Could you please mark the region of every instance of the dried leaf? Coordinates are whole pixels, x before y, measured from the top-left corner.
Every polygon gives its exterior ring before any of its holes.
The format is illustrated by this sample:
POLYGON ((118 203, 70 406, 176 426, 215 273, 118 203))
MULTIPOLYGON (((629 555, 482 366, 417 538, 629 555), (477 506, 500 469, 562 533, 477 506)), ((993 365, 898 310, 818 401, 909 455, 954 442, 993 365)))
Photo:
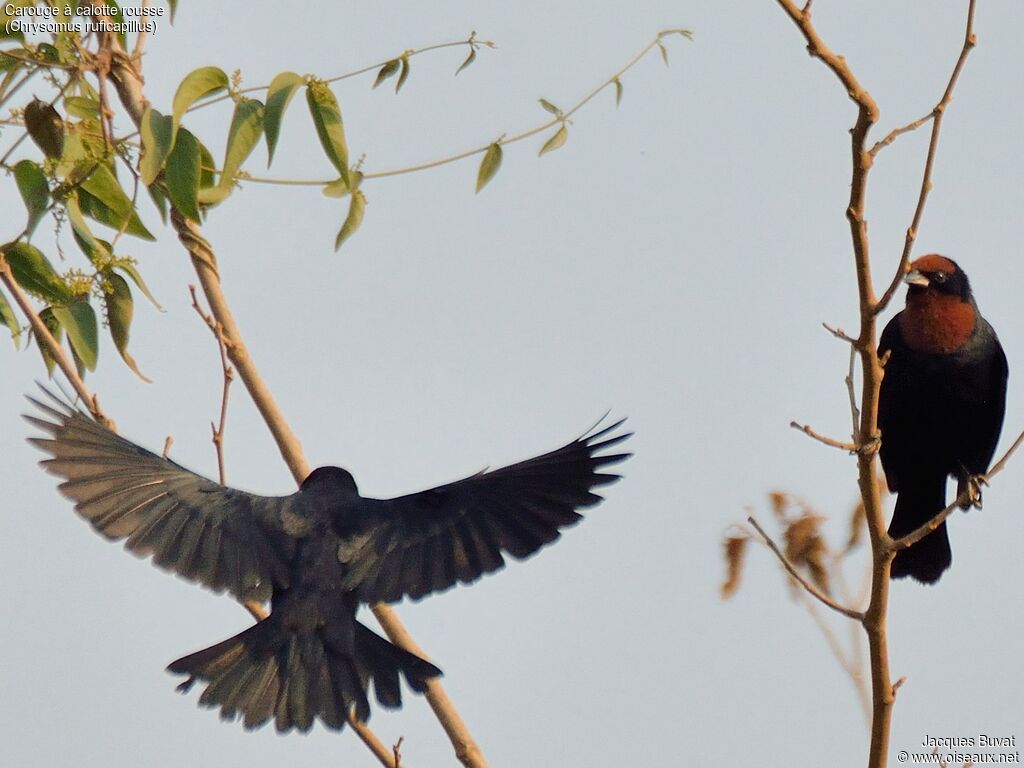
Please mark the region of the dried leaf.
POLYGON ((769 498, 773 512, 776 518, 782 522, 786 521, 785 513, 790 505, 790 497, 786 493, 779 491, 773 491, 769 493, 769 498))
POLYGON ((727 569, 726 579, 721 586, 720 594, 723 600, 731 597, 739 588, 747 543, 750 541, 748 536, 735 536, 725 538, 725 554, 727 569))
POLYGON ((623 94, 623 86, 619 78, 616 77, 613 82, 614 82, 616 94, 616 109, 620 105, 623 94))
POLYGON ((827 594, 829 593, 829 579, 827 567, 828 548, 818 529, 824 518, 814 514, 805 514, 790 522, 784 534, 786 543, 785 552, 787 559, 796 567, 805 567, 809 572, 811 581, 827 594))

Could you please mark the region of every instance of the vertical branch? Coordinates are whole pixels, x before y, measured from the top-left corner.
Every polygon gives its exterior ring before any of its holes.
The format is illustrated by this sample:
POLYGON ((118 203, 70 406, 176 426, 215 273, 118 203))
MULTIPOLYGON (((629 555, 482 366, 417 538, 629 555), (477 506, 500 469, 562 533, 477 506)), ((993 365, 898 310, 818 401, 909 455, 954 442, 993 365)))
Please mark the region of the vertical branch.
POLYGON ((801 9, 791 0, 776 0, 805 37, 810 55, 822 60, 838 78, 857 107, 857 118, 851 133, 852 172, 850 198, 846 213, 853 243, 859 298, 860 332, 853 346, 861 361, 862 384, 858 443, 863 444, 857 455, 858 479, 872 550, 872 578, 869 604, 862 621, 868 640, 872 680, 872 727, 869 768, 883 768, 887 763, 891 719, 896 687, 892 684, 889 667, 886 624, 891 564, 894 552, 885 524, 874 458, 879 442, 877 418, 879 390, 883 373, 877 353, 876 336, 876 318, 898 288, 900 278, 905 270, 931 185, 931 178, 941 120, 967 56, 976 43, 973 28, 976 0, 969 0, 965 41, 946 90, 932 114, 932 135, 913 221, 908 231, 897 275, 878 301, 873 288, 865 206, 868 175, 878 150, 890 143, 900 134, 924 124, 922 120, 896 131, 870 149, 866 145, 868 132, 878 119, 878 108, 872 97, 860 84, 843 57, 837 55, 826 46, 811 23, 809 2, 801 9))

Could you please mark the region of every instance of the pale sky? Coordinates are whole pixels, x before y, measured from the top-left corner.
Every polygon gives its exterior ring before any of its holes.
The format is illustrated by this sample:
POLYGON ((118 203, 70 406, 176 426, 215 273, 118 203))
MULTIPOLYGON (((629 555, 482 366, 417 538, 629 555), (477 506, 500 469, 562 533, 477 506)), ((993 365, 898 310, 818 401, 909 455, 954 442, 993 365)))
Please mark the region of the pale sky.
MULTIPOLYGON (((164 21, 147 46, 146 93, 166 113, 179 79, 198 66, 215 64, 257 86, 285 69, 328 77, 473 31, 497 44, 455 79, 464 49, 419 55, 400 95, 364 76, 336 85, 351 153, 371 172, 435 160, 535 126, 545 119, 539 96, 567 108, 625 63, 662 28, 687 27, 696 40, 668 39, 669 69, 655 53, 624 76, 619 110, 609 89, 577 115, 564 148, 537 159, 544 136, 506 147, 503 169, 483 192, 474 195, 477 159, 367 184, 364 227, 336 254, 331 248, 347 204, 312 189, 247 186, 211 213, 203 229, 216 250, 226 293, 251 352, 313 465, 345 465, 368 496, 396 496, 550 450, 575 437, 609 408, 636 431, 622 481, 554 546, 479 582, 396 610, 445 675, 444 685, 493 766, 864 765, 869 735, 853 688, 767 549, 751 547, 740 594, 721 603, 721 535, 752 511, 770 525, 769 490, 799 493, 830 519, 827 530, 838 544, 857 494, 855 460, 792 431, 791 419, 847 439, 846 349, 819 324, 856 328, 856 289, 845 209, 854 107, 775 2, 481 2, 325 4, 182 0, 175 27, 164 21)), ((94 533, 37 466, 22 398, 44 374, 35 348, 18 353, 0 337, 0 557, 5 624, 0 636, 0 764, 7 766, 371 766, 377 763, 354 734, 247 732, 175 692, 167 662, 243 630, 251 620, 239 606, 138 560, 94 533)), ((889 638, 893 679, 906 676, 895 706, 892 747, 913 750, 927 736, 1021 736, 1024 563, 1019 555, 1024 455, 985 492, 985 509, 952 517, 953 567, 934 588, 899 581, 892 590, 889 638)), ((914 253, 940 252, 956 259, 970 276, 980 308, 999 333, 1012 367, 1002 451, 1024 426, 1018 374, 1024 356, 1018 218, 1024 204, 1020 144, 1024 6, 1012 0, 979 3, 977 39, 945 121, 930 198, 914 253)), ((197 281, 182 249, 145 200, 141 214, 159 242, 126 244, 166 312, 138 300, 130 350, 153 385, 134 377, 104 338, 98 371, 87 380, 124 435, 155 450, 172 434, 174 460, 211 477, 217 472, 208 426, 219 408, 220 368, 212 338, 189 306, 187 285, 197 281)), ((943 91, 962 41, 967 2, 818 0, 813 8, 821 34, 847 59, 882 109, 875 138, 928 112, 943 91)), ((878 285, 892 276, 916 202, 928 129, 883 150, 871 175, 868 216, 878 285)), ((241 384, 230 400, 226 453, 229 483, 264 494, 290 493, 292 480, 241 384)), ((388 745, 403 736, 404 765, 454 765, 450 745, 423 699, 406 688, 401 712, 374 709, 370 725, 388 745)), ((328 179, 330 172, 300 97, 292 103, 272 169, 261 145, 245 166, 256 175, 328 179)), ((185 121, 220 157, 231 111, 222 104, 185 121)), ((9 179, 0 189, 6 240, 22 228, 22 205, 9 179)), ((841 642, 849 643, 847 623, 828 617, 841 642)), ((866 553, 848 571, 856 583, 866 553)))

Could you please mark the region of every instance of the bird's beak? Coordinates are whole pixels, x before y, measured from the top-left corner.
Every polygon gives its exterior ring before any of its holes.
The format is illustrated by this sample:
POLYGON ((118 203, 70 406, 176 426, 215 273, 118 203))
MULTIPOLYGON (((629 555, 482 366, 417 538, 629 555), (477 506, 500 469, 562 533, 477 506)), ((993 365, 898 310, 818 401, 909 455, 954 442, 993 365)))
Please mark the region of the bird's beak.
POLYGON ((928 278, 923 273, 916 269, 914 269, 907 273, 903 280, 903 281, 909 285, 913 285, 927 287, 930 283, 928 278))

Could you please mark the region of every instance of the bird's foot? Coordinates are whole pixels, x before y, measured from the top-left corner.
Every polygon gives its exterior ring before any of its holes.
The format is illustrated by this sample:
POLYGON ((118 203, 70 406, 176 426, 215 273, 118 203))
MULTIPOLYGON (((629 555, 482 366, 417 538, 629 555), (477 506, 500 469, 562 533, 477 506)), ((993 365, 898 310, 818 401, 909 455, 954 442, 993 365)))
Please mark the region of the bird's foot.
POLYGON ((858 446, 857 453, 867 456, 871 456, 879 452, 881 445, 881 438, 880 433, 876 433, 858 446))
POLYGON ((982 474, 973 475, 965 474, 961 478, 958 484, 958 496, 963 499, 960 503, 960 508, 965 511, 971 508, 982 509, 982 487, 988 485, 987 478, 982 474))

